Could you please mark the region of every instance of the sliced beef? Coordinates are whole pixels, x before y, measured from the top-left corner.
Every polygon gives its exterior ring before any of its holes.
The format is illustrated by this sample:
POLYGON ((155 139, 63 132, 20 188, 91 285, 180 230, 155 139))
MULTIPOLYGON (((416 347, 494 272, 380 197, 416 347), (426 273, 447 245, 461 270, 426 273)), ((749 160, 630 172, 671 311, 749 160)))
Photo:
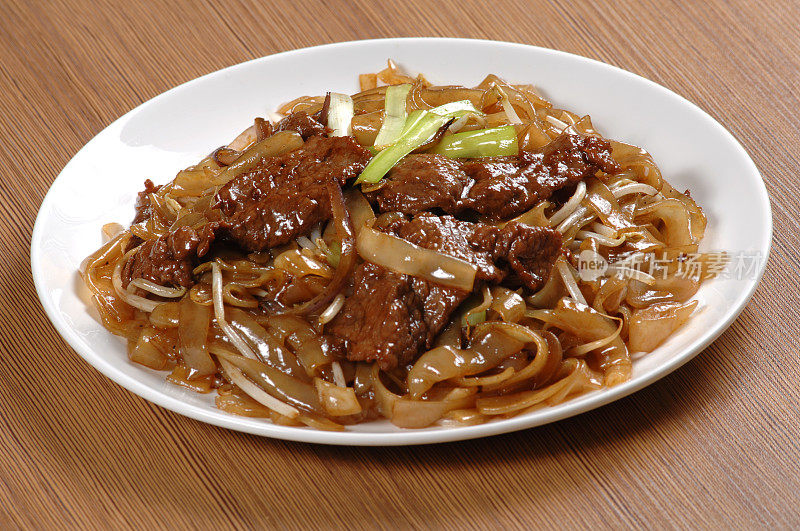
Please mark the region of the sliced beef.
MULTIPOLYGON (((431 348, 436 337, 449 320, 453 312, 470 293, 391 271, 367 262, 358 267, 354 275, 352 292, 337 315, 326 327, 326 331, 343 342, 350 360, 377 360, 384 370, 410 362, 424 349, 431 348)), ((378 225, 379 229, 420 246, 459 258, 477 266, 476 280, 493 284, 508 280, 518 281, 535 291, 545 282, 560 249, 561 237, 553 230, 512 223, 502 227, 460 221, 450 216, 421 214, 411 218, 397 218, 378 225)))
POLYGON ((312 116, 302 111, 298 111, 288 115, 278 122, 275 126, 275 132, 286 131, 296 131, 305 141, 314 136, 326 136, 327 132, 325 126, 312 116))
POLYGON ((451 216, 437 216, 426 212, 411 218, 397 218, 378 228, 416 245, 441 252, 474 264, 477 268, 476 280, 498 284, 511 275, 523 281, 526 286, 533 291, 538 290, 547 279, 550 269, 560 250, 561 242, 560 234, 549 229, 512 222, 501 227, 480 223, 473 223, 459 220, 451 216))
POLYGON ((353 292, 333 321, 326 326, 326 332, 343 343, 350 361, 377 361, 382 369, 387 370, 408 363, 414 359, 423 347, 430 348, 434 339, 445 325, 452 313, 470 293, 464 291, 443 287, 408 275, 400 274, 365 261, 356 269, 353 279, 353 292))
POLYGON ((600 170, 615 174, 620 168, 612 158, 610 143, 600 138, 563 134, 538 151, 523 151, 517 156, 455 161, 439 155, 423 154, 409 156, 390 172, 384 185, 367 195, 385 212, 394 211, 413 213, 437 209, 450 214, 477 213, 493 219, 509 219, 531 208, 538 202, 549 197, 558 189, 574 184, 600 170))
POLYGON ((330 218, 331 212, 326 183, 334 182, 341 186, 348 180, 357 176, 371 159, 371 153, 349 137, 338 137, 332 138, 313 136, 299 149, 281 156, 266 158, 254 169, 232 180, 220 189, 217 196, 218 206, 227 218, 225 235, 243 248, 253 251, 259 251, 290 242, 298 236, 308 232, 315 224, 330 218))
POLYGON ((135 205, 135 216, 133 222, 134 224, 142 222, 150 218, 152 214, 152 206, 149 197, 151 193, 156 193, 161 187, 161 185, 156 186, 149 178, 144 183, 145 189, 141 192, 138 193, 135 205))
POLYGON ((125 264, 122 273, 123 283, 126 287, 130 281, 137 278, 149 280, 159 285, 176 287, 180 286, 189 287, 193 284, 192 272, 198 263, 198 258, 205 255, 214 239, 215 226, 209 224, 198 231, 188 227, 182 227, 168 234, 152 240, 145 241, 125 264))

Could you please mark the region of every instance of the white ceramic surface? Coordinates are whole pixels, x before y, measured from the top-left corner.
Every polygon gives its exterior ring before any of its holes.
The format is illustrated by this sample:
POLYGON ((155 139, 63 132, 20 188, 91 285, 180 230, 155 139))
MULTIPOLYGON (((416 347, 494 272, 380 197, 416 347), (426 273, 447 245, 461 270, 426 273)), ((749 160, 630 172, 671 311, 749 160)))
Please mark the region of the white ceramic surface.
POLYGON ((176 87, 129 112, 92 139, 65 167, 43 201, 32 236, 32 272, 40 299, 57 330, 83 358, 112 380, 142 397, 181 414, 219 426, 276 438, 331 444, 364 445, 405 445, 468 439, 533 427, 587 411, 629 394, 653 382, 689 361, 728 327, 749 300, 761 276, 770 246, 772 225, 769 199, 757 168, 735 138, 700 108, 657 84, 611 66, 567 53, 517 44, 455 39, 393 39, 343 43, 282 53, 227 68, 176 87), (357 91, 357 74, 381 69, 389 57, 411 72, 423 72, 433 83, 475 85, 489 72, 514 82, 535 84, 558 106, 592 116, 595 126, 606 136, 647 148, 653 155, 667 179, 680 189, 688 188, 710 218, 702 250, 746 251, 761 254, 760 267, 746 279, 718 278, 704 284, 696 296, 704 309, 660 348, 635 362, 632 380, 617 387, 594 392, 558 406, 509 419, 471 427, 434 427, 418 430, 401 430, 384 421, 362 424, 338 433, 272 425, 269 421, 231 416, 213 408, 213 395, 199 395, 165 382, 165 375, 128 362, 123 342, 109 333, 89 314, 81 296, 76 271, 82 259, 101 244, 100 226, 113 220, 127 225, 132 220, 134 199, 146 177, 162 184, 218 146, 226 143, 253 120, 298 95, 357 91))

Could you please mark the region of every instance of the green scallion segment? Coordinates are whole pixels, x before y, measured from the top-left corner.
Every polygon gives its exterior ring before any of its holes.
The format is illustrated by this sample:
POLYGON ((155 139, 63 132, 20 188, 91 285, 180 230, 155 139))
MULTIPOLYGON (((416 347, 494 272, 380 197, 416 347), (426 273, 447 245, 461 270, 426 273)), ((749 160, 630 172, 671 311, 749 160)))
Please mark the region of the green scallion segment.
POLYGON ((446 136, 429 152, 455 158, 472 158, 514 155, 518 154, 518 142, 515 128, 511 125, 494 128, 463 132, 446 136))
POLYGON ((429 141, 434 134, 452 118, 460 117, 467 113, 482 114, 467 100, 449 103, 429 110, 417 110, 410 113, 405 122, 402 132, 397 140, 374 156, 355 182, 377 183, 399 161, 418 147, 429 141))
POLYGON ((401 85, 394 85, 387 87, 385 97, 385 109, 383 123, 375 140, 374 146, 378 148, 382 148, 395 142, 402 134, 407 119, 406 104, 407 96, 411 88, 411 84, 403 84, 401 85))

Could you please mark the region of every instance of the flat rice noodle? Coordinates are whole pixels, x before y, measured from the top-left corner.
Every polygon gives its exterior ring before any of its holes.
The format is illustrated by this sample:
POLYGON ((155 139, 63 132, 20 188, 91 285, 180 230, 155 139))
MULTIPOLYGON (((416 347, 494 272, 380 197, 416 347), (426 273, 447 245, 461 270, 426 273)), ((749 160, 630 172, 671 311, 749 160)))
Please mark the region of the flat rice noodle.
POLYGON ((264 363, 293 377, 305 381, 310 381, 307 374, 294 355, 282 346, 279 341, 246 312, 235 308, 228 308, 227 312, 229 324, 255 352, 264 363))
POLYGON ((676 330, 688 320, 698 304, 697 300, 685 304, 673 303, 658 304, 633 311, 630 320, 628 336, 628 343, 632 351, 651 352, 676 330))
POLYGON ((615 161, 617 161, 621 168, 621 174, 630 173, 633 180, 650 185, 658 190, 662 190, 662 186, 665 182, 658 167, 653 160, 651 155, 646 151, 639 147, 612 140, 611 139, 612 155, 615 161))
POLYGON ((613 320, 601 314, 587 306, 567 298, 563 298, 559 301, 554 310, 540 310, 535 312, 533 316, 544 320, 547 324, 555 326, 587 342, 593 342, 615 335, 614 339, 606 346, 595 351, 600 367, 605 371, 606 385, 615 385, 629 379, 632 367, 629 353, 625 343, 619 335, 618 327, 613 320))
POLYGON ((624 214, 617 200, 609 188, 598 179, 593 177, 586 180, 587 186, 587 190, 586 201, 602 220, 604 224, 616 230, 637 229, 636 225, 629 219, 624 214))
POLYGON ((197 304, 189 297, 184 297, 178 304, 179 317, 178 334, 178 352, 189 372, 188 379, 194 379, 216 373, 217 367, 210 355, 207 346, 207 339, 212 312, 210 307, 197 304))
POLYGON ((670 275, 664 278, 655 277, 655 281, 652 285, 633 279, 629 280, 625 301, 635 308, 645 308, 653 304, 669 302, 685 302, 696 293, 700 286, 700 280, 676 275, 670 275))
POLYGON ((149 322, 155 327, 161 329, 171 329, 179 327, 179 302, 165 302, 167 303, 159 304, 149 315, 149 322))
POLYGON ((334 359, 327 344, 311 325, 304 319, 291 315, 271 315, 266 318, 270 331, 274 333, 277 339, 289 346, 308 376, 319 376, 321 369, 331 363, 334 359))
POLYGON ((478 109, 485 92, 484 90, 467 88, 460 86, 435 86, 431 87, 421 87, 410 97, 411 103, 408 110, 410 111, 420 109, 425 110, 449 103, 459 101, 468 100, 478 109))
POLYGON ((129 359, 134 362, 155 370, 161 370, 165 369, 169 361, 168 357, 163 353, 158 344, 158 339, 159 331, 152 327, 145 327, 135 344, 129 342, 129 347, 132 346, 129 351, 129 359))
POLYGON ((537 292, 526 299, 529 304, 536 308, 552 308, 566 293, 566 289, 560 275, 556 274, 551 274, 543 287, 537 292))
POLYGON ((481 424, 486 422, 490 418, 480 413, 475 409, 471 408, 469 409, 458 409, 450 411, 444 415, 442 423, 447 425, 451 424, 459 426, 468 426, 481 424))
POLYGON ((511 290, 499 286, 491 287, 492 302, 489 308, 500 315, 503 321, 513 323, 520 321, 525 315, 526 306, 523 298, 517 293, 511 290))
POLYGON ((420 398, 435 384, 445 380, 478 374, 495 366, 511 355, 523 349, 525 343, 502 332, 489 328, 488 331, 475 339, 470 349, 463 350, 450 347, 437 347, 423 354, 415 363, 409 372, 407 378, 409 394, 412 398, 420 398))
POLYGON ((251 146, 232 164, 216 174, 209 179, 209 185, 217 186, 225 184, 243 173, 252 169, 264 158, 278 156, 300 148, 303 144, 302 136, 293 131, 281 131, 251 146))
POLYGON ((373 111, 354 115, 351 122, 352 132, 355 139, 361 146, 373 146, 376 138, 383 122, 383 113, 380 109, 373 111))
POLYGON ((356 396, 354 389, 350 387, 343 387, 324 380, 320 378, 314 378, 314 386, 317 391, 319 401, 328 414, 335 417, 359 414, 362 412, 362 408, 356 396))
POLYGON ((416 400, 403 396, 398 395, 389 391, 380 379, 380 371, 375 363, 372 371, 373 387, 375 391, 375 397, 378 410, 395 425, 402 428, 423 428, 429 426, 439 420, 443 415, 452 410, 472 407, 476 401, 475 389, 454 389, 450 395, 442 400, 416 400))
POLYGON ((268 408, 252 398, 235 386, 232 392, 225 394, 220 393, 215 400, 215 404, 217 408, 227 413, 244 417, 259 418, 271 418, 272 411, 268 408))
POLYGON ((358 235, 357 244, 358 253, 363 259, 399 273, 418 277, 445 286, 467 291, 472 291, 477 268, 472 264, 454 257, 418 246, 404 240, 368 227, 362 227, 358 235))
POLYGON ((331 205, 332 215, 331 224, 334 228, 334 239, 340 243, 340 252, 337 266, 333 275, 322 291, 306 302, 298 306, 293 307, 285 312, 300 315, 314 313, 328 306, 344 288, 355 267, 357 256, 355 237, 349 215, 345 203, 341 188, 337 183, 328 182, 327 189, 331 205))
POLYGON ((694 240, 699 241, 703 238, 707 223, 707 219, 703 212, 701 207, 688 195, 688 191, 685 193, 681 193, 669 184, 665 180, 661 191, 666 197, 678 200, 685 206, 690 215, 691 221, 692 235, 694 240))
POLYGON ((312 384, 306 381, 302 381, 264 363, 212 346, 212 352, 241 370, 248 379, 270 395, 296 408, 322 415, 327 414, 318 398, 316 390, 312 384))
POLYGON ((478 398, 475 404, 478 412, 487 415, 505 415, 515 413, 533 407, 561 394, 566 390, 567 394, 581 391, 585 388, 596 389, 600 387, 600 383, 593 375, 585 361, 572 358, 562 363, 567 375, 554 383, 538 390, 530 390, 508 395, 478 398))
POLYGON ((328 279, 331 279, 334 275, 334 271, 327 263, 323 263, 304 254, 298 249, 288 249, 277 256, 274 261, 274 266, 289 273, 295 278, 302 278, 306 276, 312 275, 328 279))
POLYGON ((666 245, 670 247, 676 247, 697 244, 698 242, 694 237, 690 213, 684 203, 676 199, 665 199, 636 210, 635 214, 637 222, 654 223, 660 220, 664 225, 664 230, 661 231, 664 236, 666 245))
POLYGON ((560 343, 554 334, 548 331, 537 332, 538 339, 535 343, 536 349, 533 359, 509 378, 497 384, 487 384, 482 390, 486 392, 507 392, 521 384, 530 385, 537 388, 549 383, 561 365, 563 356, 563 351, 560 343))
POLYGON ((211 392, 213 383, 215 376, 213 375, 199 376, 201 377, 193 376, 190 369, 183 365, 177 365, 167 377, 167 381, 171 383, 191 390, 195 392, 204 394, 211 392))

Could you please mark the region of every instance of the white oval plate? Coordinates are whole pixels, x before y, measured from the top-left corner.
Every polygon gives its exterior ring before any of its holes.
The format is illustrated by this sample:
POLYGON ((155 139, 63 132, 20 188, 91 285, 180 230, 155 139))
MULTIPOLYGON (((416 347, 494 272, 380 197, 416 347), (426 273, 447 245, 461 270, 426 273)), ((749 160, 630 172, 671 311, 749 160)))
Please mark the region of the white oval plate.
POLYGON ((281 439, 345 445, 404 445, 462 440, 529 428, 581 413, 623 397, 655 381, 684 364, 720 335, 733 321, 750 298, 764 269, 771 241, 771 213, 767 193, 757 168, 735 138, 697 106, 655 83, 606 64, 561 52, 518 44, 458 39, 392 39, 342 43, 281 53, 227 68, 176 87, 127 113, 91 140, 65 167, 43 201, 32 236, 32 270, 39 297, 55 327, 68 343, 95 368, 128 390, 173 411, 218 426, 281 439), (146 177, 162 184, 218 146, 227 143, 257 116, 272 111, 281 103, 301 95, 357 91, 357 74, 381 69, 389 57, 411 72, 423 72, 433 83, 475 85, 488 73, 495 73, 512 82, 535 84, 558 106, 592 116, 595 126, 606 136, 649 149, 668 180, 680 189, 688 188, 710 218, 702 250, 724 250, 758 258, 744 279, 718 278, 704 284, 697 295, 703 310, 657 350, 635 362, 632 380, 614 388, 597 391, 559 405, 509 419, 468 427, 434 427, 417 430, 399 429, 385 421, 369 422, 337 433, 274 425, 267 421, 233 416, 215 409, 212 395, 200 395, 165 382, 165 375, 128 362, 123 342, 106 331, 87 311, 76 272, 82 259, 101 245, 101 225, 114 221, 127 225, 132 220, 134 199, 146 177))

